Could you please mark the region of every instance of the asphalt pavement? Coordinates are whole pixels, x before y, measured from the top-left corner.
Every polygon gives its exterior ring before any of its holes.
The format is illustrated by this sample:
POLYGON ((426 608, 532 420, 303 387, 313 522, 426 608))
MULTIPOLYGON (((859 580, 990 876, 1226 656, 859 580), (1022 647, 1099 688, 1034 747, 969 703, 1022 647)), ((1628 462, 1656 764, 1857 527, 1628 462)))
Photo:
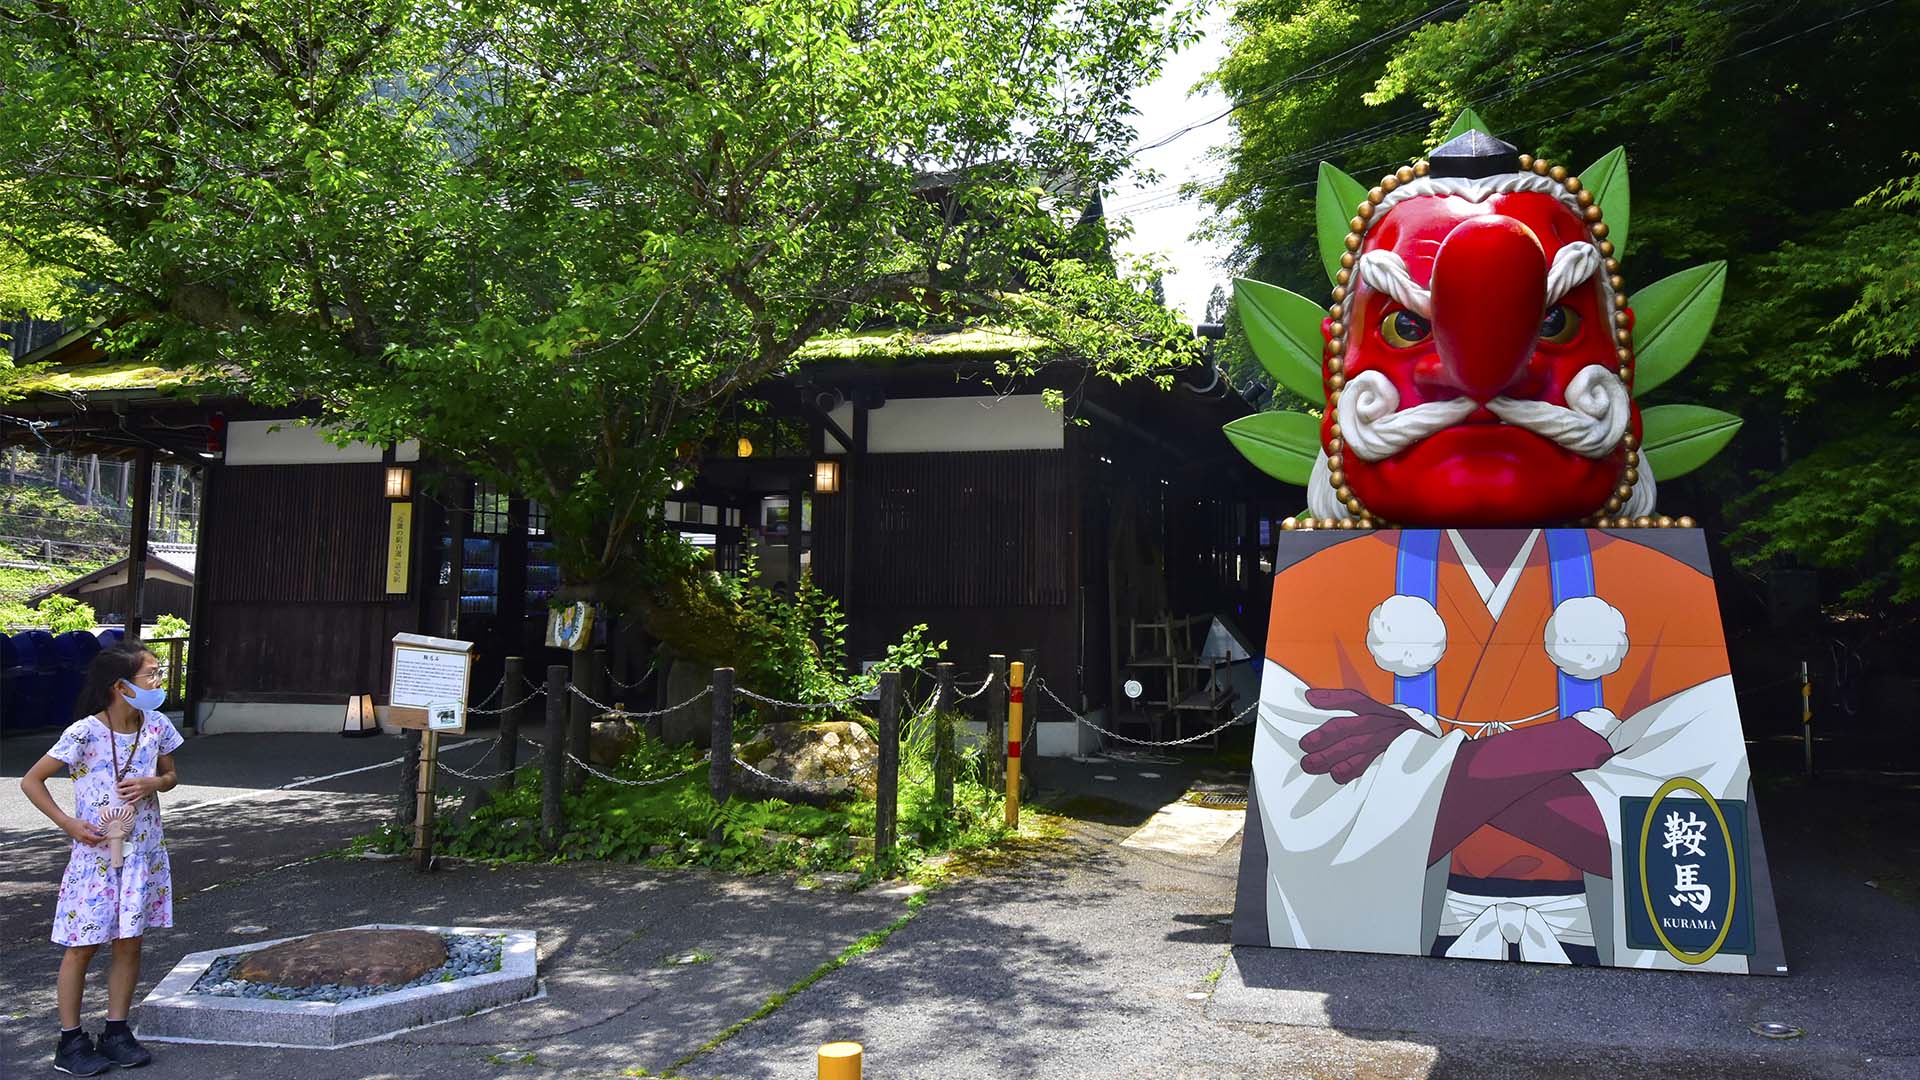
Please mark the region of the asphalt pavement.
MULTIPOLYGON (((677 1063, 686 1078, 812 1078, 817 1044, 846 1038, 866 1044, 868 1077, 1679 1077, 1920 1077, 1920 1050, 1907 1032, 1920 1009, 1912 977, 1920 924, 1913 890, 1912 783, 1837 778, 1772 793, 1762 805, 1793 976, 1784 979, 1636 973, 1279 951, 1233 956, 1227 945, 1239 843, 1179 854, 1120 843, 1194 784, 1230 788, 1245 778, 1170 759, 1033 760, 1039 799, 1072 816, 1070 839, 1022 862, 945 886, 893 935, 741 1028, 735 1026, 849 946, 909 912, 902 893, 841 893, 795 881, 597 864, 457 866, 424 876, 404 864, 327 855, 390 814, 399 780, 397 739, 233 735, 191 740, 179 753, 184 784, 165 805, 178 889, 175 929, 149 934, 142 993, 185 952, 378 920, 537 929, 545 998, 359 1047, 324 1052, 157 1043, 149 1076, 327 1078, 658 1074, 677 1063), (1761 1040, 1745 1024, 1775 1018, 1806 1030, 1791 1042, 1761 1040)), ((19 806, 11 782, 0 788, 0 1076, 47 1073, 58 949, 44 939, 63 846, 19 806)), ((5 772, 17 776, 38 749, 11 739, 0 745, 5 772)), ((89 1024, 99 1019, 104 963, 94 973, 89 1024)), ((449 755, 471 770, 484 742, 449 755)))

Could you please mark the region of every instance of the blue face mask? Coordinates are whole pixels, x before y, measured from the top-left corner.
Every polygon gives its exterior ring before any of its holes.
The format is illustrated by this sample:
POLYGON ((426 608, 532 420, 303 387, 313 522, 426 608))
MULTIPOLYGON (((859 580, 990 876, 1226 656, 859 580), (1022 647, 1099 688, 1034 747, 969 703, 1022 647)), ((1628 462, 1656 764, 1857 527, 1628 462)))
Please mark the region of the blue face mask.
POLYGON ((148 689, 138 687, 122 679, 121 696, 129 701, 137 709, 143 712, 151 712, 159 709, 166 699, 166 689, 163 687, 148 689))

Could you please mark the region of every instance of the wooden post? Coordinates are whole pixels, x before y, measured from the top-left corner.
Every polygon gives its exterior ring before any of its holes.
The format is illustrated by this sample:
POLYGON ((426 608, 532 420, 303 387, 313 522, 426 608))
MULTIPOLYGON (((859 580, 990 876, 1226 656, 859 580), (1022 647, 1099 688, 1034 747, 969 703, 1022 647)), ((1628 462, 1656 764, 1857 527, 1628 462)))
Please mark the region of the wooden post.
POLYGON ((505 774, 498 778, 497 788, 502 791, 510 790, 517 780, 512 771, 517 767, 518 747, 525 704, 525 660, 517 656, 508 656, 504 662, 504 679, 502 690, 504 711, 501 715, 499 732, 498 771, 505 774))
MULTIPOLYGON (((569 692, 562 695, 569 701, 570 717, 568 733, 568 744, 571 754, 583 760, 590 759, 590 727, 592 720, 592 707, 581 696, 569 692)), ((572 686, 587 693, 593 681, 591 671, 593 655, 583 650, 570 653, 572 686)), ((568 770, 567 789, 573 792, 582 791, 586 778, 585 770, 579 764, 570 762, 568 770)))
POLYGON ((1006 739, 1006 721, 1008 706, 1008 662, 1005 654, 992 654, 989 658, 989 674, 990 682, 987 692, 986 736, 987 744, 984 760, 986 764, 987 785, 997 790, 1004 782, 1006 739))
POLYGON ((542 818, 545 841, 550 848, 556 845, 564 827, 562 816, 562 797, 565 780, 566 732, 568 715, 566 686, 568 679, 568 668, 563 665, 552 665, 547 668, 546 725, 543 770, 542 818))
MULTIPOLYGON (((709 791, 716 805, 723 808, 730 796, 735 696, 735 671, 731 668, 716 668, 712 674, 712 701, 710 743, 709 791)), ((717 818, 710 839, 717 844, 723 840, 722 826, 717 818)))
POLYGON ((184 672, 184 639, 176 637, 167 640, 168 689, 168 702, 170 707, 181 704, 181 689, 184 672))
POLYGON ((399 823, 403 826, 411 825, 415 821, 417 796, 418 770, 421 753, 421 741, 422 731, 418 729, 407 729, 404 736, 405 746, 403 754, 403 766, 399 788, 398 815, 399 823))
POLYGON ((950 717, 954 704, 953 667, 951 663, 943 662, 935 665, 937 688, 933 718, 935 726, 934 743, 935 804, 943 815, 950 815, 954 804, 954 735, 950 717))
POLYGON ((422 736, 418 771, 417 800, 415 812, 413 853, 415 869, 421 872, 431 871, 432 865, 435 774, 437 769, 437 748, 439 733, 428 729, 422 736))
POLYGON ((141 639, 151 506, 152 475, 154 455, 152 449, 140 449, 136 456, 129 533, 129 550, 127 564, 127 611, 125 615, 125 638, 136 643, 141 639))
POLYGON ((900 743, 900 673, 895 670, 880 673, 879 688, 879 746, 874 847, 876 861, 884 858, 894 849, 897 833, 897 805, 900 743))

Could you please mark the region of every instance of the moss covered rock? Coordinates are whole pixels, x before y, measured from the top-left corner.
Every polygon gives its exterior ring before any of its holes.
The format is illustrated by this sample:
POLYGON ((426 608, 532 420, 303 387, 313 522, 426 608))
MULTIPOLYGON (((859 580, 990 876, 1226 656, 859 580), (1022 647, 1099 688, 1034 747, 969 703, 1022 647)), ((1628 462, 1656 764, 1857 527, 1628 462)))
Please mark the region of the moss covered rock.
POLYGON ((803 790, 768 781, 736 767, 734 779, 737 790, 749 796, 782 798, 791 801, 824 802, 864 795, 871 798, 877 790, 877 762, 879 745, 861 724, 846 721, 773 723, 765 725, 753 739, 736 747, 735 759, 775 778, 804 785, 803 790))

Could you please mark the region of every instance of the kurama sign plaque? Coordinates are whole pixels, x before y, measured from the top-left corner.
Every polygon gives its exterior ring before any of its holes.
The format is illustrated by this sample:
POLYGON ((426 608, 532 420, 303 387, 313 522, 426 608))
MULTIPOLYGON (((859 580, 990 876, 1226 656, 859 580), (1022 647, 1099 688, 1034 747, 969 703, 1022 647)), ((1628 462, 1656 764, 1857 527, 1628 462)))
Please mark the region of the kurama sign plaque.
POLYGON ((1280 382, 1325 406, 1319 415, 1266 413, 1229 424, 1227 436, 1263 470, 1308 489, 1309 510, 1280 534, 1234 934, 1236 944, 1738 973, 1786 972, 1705 538, 1689 518, 1660 515, 1655 484, 1699 466, 1735 434, 1738 418, 1691 405, 1642 407, 1637 398, 1680 371, 1705 339, 1720 295, 1723 267, 1688 270, 1628 297, 1622 270, 1629 202, 1624 154, 1617 150, 1581 174, 1515 151, 1468 114, 1438 150, 1369 188, 1322 166, 1322 251, 1334 286, 1327 306, 1260 283, 1238 282, 1237 301, 1255 351, 1280 382))

